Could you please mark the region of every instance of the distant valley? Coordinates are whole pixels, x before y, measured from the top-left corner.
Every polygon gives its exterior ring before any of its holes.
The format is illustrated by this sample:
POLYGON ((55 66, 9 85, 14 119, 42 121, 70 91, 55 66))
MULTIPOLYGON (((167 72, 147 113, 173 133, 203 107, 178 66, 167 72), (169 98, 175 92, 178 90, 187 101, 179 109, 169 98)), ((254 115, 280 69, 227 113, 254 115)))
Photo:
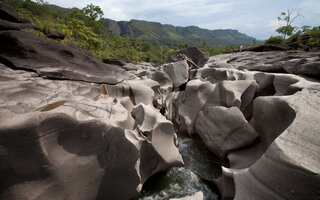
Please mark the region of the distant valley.
POLYGON ((144 21, 140 20, 120 21, 115 21, 110 19, 106 19, 105 27, 109 31, 115 34, 122 36, 127 36, 132 37, 158 45, 178 45, 201 46, 205 45, 213 47, 217 47, 229 45, 249 45, 253 43, 254 38, 241 33, 236 30, 230 29, 221 29, 213 30, 203 29, 196 26, 192 26, 184 27, 169 25, 165 24, 165 25, 155 22, 144 21))

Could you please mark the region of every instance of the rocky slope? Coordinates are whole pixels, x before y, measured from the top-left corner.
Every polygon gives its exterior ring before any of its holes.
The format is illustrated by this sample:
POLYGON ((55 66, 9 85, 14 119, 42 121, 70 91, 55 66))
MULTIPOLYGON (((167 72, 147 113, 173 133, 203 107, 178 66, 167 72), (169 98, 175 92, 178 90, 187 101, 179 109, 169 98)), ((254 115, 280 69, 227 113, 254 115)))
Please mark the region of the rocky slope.
MULTIPOLYGON (((198 134, 208 149, 228 164, 222 167, 222 177, 214 180, 199 174, 204 180, 217 184, 222 199, 319 199, 320 179, 319 175, 320 163, 320 114, 319 51, 312 52, 290 51, 248 52, 220 55, 208 58, 203 54, 201 60, 196 60, 202 52, 194 48, 188 55, 196 64, 207 63, 199 69, 190 69, 187 60, 178 61, 155 67, 149 63, 123 63, 119 66, 112 64, 104 64, 89 54, 70 44, 64 45, 49 39, 43 39, 19 30, 11 30, 10 26, 0 32, 1 49, 0 80, 0 199, 131 199, 139 193, 147 179, 158 172, 177 166, 183 165, 183 160, 177 148, 178 142, 176 133, 190 136, 198 134)), ((187 198, 203 199, 201 192, 187 198)))

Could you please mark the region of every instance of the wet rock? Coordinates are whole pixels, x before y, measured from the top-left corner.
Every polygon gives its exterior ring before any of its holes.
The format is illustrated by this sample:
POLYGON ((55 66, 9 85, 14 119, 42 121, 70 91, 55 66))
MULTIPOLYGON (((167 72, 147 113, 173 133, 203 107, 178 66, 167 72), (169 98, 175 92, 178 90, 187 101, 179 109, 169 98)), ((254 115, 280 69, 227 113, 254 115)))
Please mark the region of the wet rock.
POLYGON ((203 194, 200 190, 200 192, 198 192, 191 196, 180 198, 170 198, 170 200, 203 200, 203 194))

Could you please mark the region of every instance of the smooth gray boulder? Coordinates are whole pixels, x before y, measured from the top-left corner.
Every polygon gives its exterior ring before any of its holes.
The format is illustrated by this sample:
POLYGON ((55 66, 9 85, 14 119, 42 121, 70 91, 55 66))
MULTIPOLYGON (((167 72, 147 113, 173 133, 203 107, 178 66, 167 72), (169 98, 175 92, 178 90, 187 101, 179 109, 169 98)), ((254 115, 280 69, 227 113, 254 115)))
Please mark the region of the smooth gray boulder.
POLYGON ((206 106, 203 110, 199 112, 195 122, 195 129, 202 139, 206 145, 209 150, 219 157, 224 160, 226 159, 228 153, 240 148, 245 147, 253 143, 258 136, 256 132, 253 127, 251 127, 239 109, 235 107, 228 108, 220 106, 206 106))
MULTIPOLYGON (((140 134, 146 141, 141 149, 147 150, 145 152, 154 151, 153 156, 158 159, 160 164, 151 161, 152 159, 145 160, 145 158, 141 158, 141 162, 144 161, 149 164, 143 167, 143 169, 148 172, 148 178, 150 174, 154 174, 159 171, 163 171, 168 169, 168 166, 179 166, 183 165, 183 161, 181 156, 177 148, 176 133, 175 135, 173 124, 169 121, 155 109, 147 106, 143 104, 139 104, 133 108, 132 115, 136 122, 136 128, 140 134), (161 164, 162 161, 165 164, 161 164)), ((142 175, 142 179, 146 181, 145 176, 142 175)))
POLYGON ((223 106, 229 108, 234 106, 239 108, 244 113, 249 116, 252 114, 250 108, 249 111, 247 109, 252 101, 253 98, 258 87, 256 81, 252 80, 226 81, 222 81, 213 85, 209 82, 203 82, 198 79, 187 82, 186 89, 184 93, 184 99, 178 109, 179 119, 179 129, 181 132, 185 132, 189 135, 195 134, 194 126, 198 113, 206 107, 204 106, 223 106))
POLYGON ((173 88, 176 89, 180 86, 188 81, 189 77, 189 68, 187 63, 185 60, 181 60, 183 61, 180 61, 168 64, 163 67, 163 71, 167 73, 172 81, 173 83, 173 88))
POLYGON ((207 102, 207 100, 214 90, 216 86, 208 82, 203 82, 199 80, 192 80, 187 83, 186 89, 183 94, 184 95, 180 98, 183 98, 182 103, 178 105, 179 125, 179 132, 184 133, 188 134, 186 135, 191 135, 195 134, 194 125, 198 112, 200 111, 207 102))

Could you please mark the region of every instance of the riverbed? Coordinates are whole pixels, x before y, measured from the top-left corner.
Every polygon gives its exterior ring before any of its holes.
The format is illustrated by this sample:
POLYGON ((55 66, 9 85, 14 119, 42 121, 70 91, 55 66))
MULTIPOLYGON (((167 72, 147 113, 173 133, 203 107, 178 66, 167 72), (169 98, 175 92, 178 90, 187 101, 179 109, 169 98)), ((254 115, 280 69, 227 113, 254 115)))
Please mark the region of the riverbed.
POLYGON ((158 173, 150 178, 144 185, 140 196, 135 199, 140 200, 161 200, 173 198, 180 198, 192 195, 199 191, 202 191, 205 200, 218 200, 218 193, 217 189, 211 186, 211 187, 198 178, 198 174, 210 179, 221 177, 221 169, 218 158, 211 154, 199 137, 194 137, 190 138, 186 137, 179 137, 179 151, 183 158, 185 165, 182 167, 174 167, 167 171, 158 173))

